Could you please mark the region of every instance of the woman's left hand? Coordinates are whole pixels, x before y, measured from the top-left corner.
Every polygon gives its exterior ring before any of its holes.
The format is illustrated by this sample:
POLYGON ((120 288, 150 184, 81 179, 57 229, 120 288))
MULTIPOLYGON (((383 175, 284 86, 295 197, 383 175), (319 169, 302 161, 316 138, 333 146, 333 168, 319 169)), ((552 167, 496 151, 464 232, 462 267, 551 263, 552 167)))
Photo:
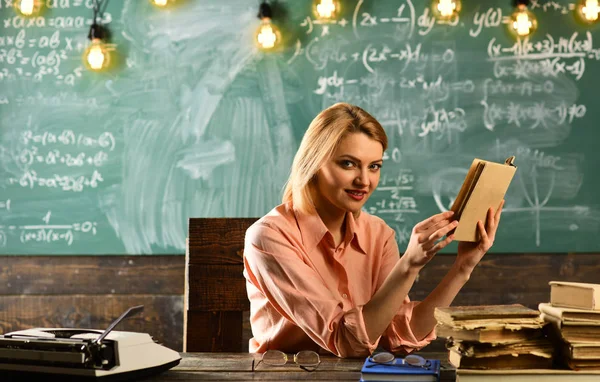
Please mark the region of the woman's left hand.
POLYGON ((459 242, 458 247, 458 255, 456 261, 461 270, 470 273, 480 261, 488 250, 492 247, 497 229, 500 219, 504 201, 503 199, 495 212, 492 207, 488 210, 485 228, 481 220, 477 222, 480 239, 478 242, 459 242))

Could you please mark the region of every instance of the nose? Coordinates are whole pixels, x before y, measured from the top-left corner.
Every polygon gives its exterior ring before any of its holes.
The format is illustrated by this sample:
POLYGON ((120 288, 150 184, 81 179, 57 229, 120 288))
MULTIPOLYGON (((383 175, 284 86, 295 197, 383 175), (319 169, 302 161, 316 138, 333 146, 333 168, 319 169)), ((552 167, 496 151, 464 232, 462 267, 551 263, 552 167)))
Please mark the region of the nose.
POLYGON ((355 177, 355 182, 357 186, 364 187, 369 186, 370 183, 368 170, 361 170, 357 175, 356 179, 355 177))

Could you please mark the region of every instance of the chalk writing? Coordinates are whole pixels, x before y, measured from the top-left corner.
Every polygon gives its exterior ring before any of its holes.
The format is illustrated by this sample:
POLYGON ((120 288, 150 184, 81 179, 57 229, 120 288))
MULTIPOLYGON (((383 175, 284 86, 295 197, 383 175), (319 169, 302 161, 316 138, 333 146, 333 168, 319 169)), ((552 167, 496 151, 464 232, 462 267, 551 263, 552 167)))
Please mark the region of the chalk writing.
POLYGON ((60 189, 64 191, 82 192, 86 188, 97 188, 102 181, 103 183, 103 176, 95 169, 90 177, 81 175, 81 176, 64 175, 54 174, 49 177, 42 177, 34 170, 28 170, 19 178, 9 177, 7 182, 11 185, 16 184, 24 188, 44 187, 49 188, 60 189))

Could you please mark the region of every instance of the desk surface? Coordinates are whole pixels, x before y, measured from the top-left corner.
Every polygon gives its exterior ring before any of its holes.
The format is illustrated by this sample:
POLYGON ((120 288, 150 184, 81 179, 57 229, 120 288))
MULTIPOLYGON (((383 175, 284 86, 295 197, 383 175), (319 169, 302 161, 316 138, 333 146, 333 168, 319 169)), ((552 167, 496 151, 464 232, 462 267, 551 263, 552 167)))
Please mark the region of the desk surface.
MULTIPOLYGON (((195 381, 199 380, 218 381, 266 381, 281 380, 296 381, 305 380, 322 381, 326 380, 333 381, 350 381, 357 382, 360 378, 360 370, 364 360, 360 359, 342 359, 331 356, 321 356, 322 362, 317 370, 313 372, 308 372, 301 369, 294 364, 289 362, 286 366, 277 367, 260 364, 254 373, 251 368, 253 358, 260 359, 259 355, 244 353, 182 353, 182 360, 179 366, 145 381, 195 381)), ((419 354, 424 357, 442 360, 441 381, 455 381, 455 370, 447 361, 447 353, 432 353, 420 352, 419 354)))

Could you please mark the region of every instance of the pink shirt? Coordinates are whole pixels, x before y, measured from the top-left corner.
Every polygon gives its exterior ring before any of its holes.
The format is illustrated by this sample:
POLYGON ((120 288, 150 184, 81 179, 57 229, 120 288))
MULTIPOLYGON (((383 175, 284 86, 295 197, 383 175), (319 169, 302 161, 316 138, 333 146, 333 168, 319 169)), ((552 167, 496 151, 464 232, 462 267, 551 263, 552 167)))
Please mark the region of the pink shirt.
POLYGON ((393 352, 408 352, 426 345, 436 337, 433 331, 422 340, 416 339, 409 326, 414 306, 419 302, 411 302, 407 297, 383 335, 373 343, 369 340, 363 318, 362 310, 382 284, 399 259, 399 252, 394 231, 381 219, 363 211, 356 220, 350 212, 346 217, 346 232, 342 243, 335 249, 332 236, 318 215, 308 215, 292 208, 292 204, 281 204, 250 227, 246 233, 244 253, 244 275, 247 281, 247 291, 250 302, 250 318, 253 335, 249 345, 250 352, 263 352, 269 349, 276 349, 291 353, 301 350, 317 350, 324 349, 340 357, 362 357, 371 353, 379 344, 393 352))

